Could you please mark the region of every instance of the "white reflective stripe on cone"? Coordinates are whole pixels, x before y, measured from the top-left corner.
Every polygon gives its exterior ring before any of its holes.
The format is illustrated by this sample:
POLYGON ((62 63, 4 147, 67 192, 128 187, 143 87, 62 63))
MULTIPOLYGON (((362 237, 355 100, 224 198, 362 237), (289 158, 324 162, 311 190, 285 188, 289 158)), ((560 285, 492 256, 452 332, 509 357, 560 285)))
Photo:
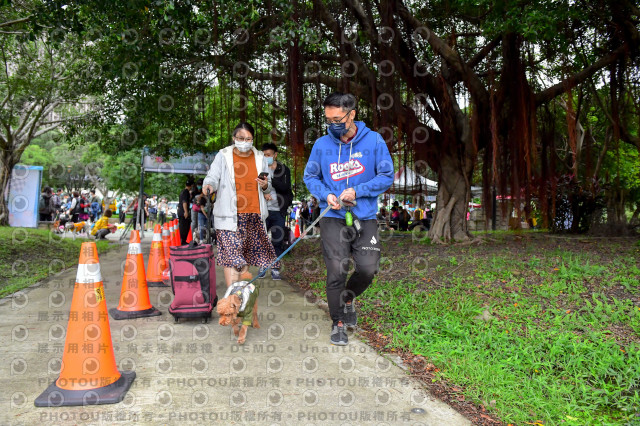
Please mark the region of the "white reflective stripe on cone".
POLYGON ((130 243, 129 245, 127 254, 140 254, 142 253, 141 248, 141 244, 139 243, 130 243))
POLYGON ((161 243, 162 239, 162 238, 160 234, 156 233, 155 234, 154 232, 152 241, 160 241, 161 243))
POLYGON ((76 277, 76 282, 82 284, 87 283, 91 283, 102 282, 102 279, 100 265, 99 263, 94 263, 92 264, 79 264, 76 277))

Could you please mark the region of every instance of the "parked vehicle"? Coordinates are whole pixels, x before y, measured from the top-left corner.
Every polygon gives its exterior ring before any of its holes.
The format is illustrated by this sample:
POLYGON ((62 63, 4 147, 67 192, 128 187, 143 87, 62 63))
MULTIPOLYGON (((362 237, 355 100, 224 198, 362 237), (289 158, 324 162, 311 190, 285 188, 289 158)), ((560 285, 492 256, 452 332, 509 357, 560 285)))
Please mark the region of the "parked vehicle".
POLYGON ((170 201, 168 202, 169 210, 169 216, 171 216, 171 220, 177 218, 177 213, 178 201, 170 201))

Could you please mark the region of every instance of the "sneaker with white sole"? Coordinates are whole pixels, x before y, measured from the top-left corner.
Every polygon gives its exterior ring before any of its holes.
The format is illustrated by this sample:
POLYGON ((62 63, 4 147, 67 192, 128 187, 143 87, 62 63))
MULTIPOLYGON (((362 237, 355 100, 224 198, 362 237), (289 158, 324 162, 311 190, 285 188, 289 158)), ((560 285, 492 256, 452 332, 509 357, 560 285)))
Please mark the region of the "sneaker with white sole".
POLYGON ((357 327, 357 313, 356 313, 354 301, 348 302, 350 303, 345 303, 344 308, 344 322, 347 327, 357 327))
POLYGON ((271 276, 273 280, 281 280, 280 272, 279 269, 272 269, 271 272, 271 276))
POLYGON ((262 268, 262 266, 259 270, 258 277, 258 279, 262 279, 265 278, 266 274, 266 268, 262 268))
POLYGON ((338 321, 337 325, 333 325, 330 340, 331 344, 335 345, 344 346, 348 344, 348 339, 345 326, 342 321, 338 321))

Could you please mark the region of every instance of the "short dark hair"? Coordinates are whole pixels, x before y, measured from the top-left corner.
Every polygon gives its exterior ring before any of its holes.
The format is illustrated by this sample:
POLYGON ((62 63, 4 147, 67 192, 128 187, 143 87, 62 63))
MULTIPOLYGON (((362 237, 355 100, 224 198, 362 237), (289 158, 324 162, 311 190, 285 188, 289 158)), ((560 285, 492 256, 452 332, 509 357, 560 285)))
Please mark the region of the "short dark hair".
POLYGON ((278 149, 276 144, 269 142, 262 144, 262 151, 269 150, 273 150, 274 152, 278 152, 278 149))
POLYGON ((339 92, 334 92, 326 97, 323 103, 323 107, 331 106, 332 107, 340 107, 344 111, 356 110, 357 102, 355 96, 351 94, 346 94, 339 92))
POLYGON ((105 218, 106 217, 110 217, 112 216, 112 212, 111 209, 107 208, 104 213, 105 218))
POLYGON ((194 184, 194 179, 192 177, 188 177, 186 181, 185 186, 193 186, 194 184))
POLYGON ((242 129, 246 130, 250 133, 252 137, 255 137, 255 131, 254 129, 249 123, 245 122, 240 122, 234 129, 231 136, 235 136, 238 132, 238 131, 242 129))

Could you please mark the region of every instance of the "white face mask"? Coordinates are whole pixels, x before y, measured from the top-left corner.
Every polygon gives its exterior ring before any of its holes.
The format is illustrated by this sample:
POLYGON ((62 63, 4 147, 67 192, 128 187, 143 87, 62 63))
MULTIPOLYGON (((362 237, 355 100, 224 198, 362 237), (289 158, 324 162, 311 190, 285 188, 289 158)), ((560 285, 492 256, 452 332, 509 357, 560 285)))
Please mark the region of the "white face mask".
POLYGON ((253 142, 242 141, 242 142, 235 140, 234 141, 235 147, 241 152, 248 152, 250 149, 251 151, 252 143, 253 142))

